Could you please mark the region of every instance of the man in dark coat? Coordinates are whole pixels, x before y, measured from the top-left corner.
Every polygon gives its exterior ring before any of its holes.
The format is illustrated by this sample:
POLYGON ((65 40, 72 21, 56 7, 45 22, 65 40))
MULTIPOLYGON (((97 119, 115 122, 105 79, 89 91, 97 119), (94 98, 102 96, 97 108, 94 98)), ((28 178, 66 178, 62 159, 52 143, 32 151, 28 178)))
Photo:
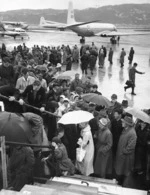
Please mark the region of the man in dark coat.
POLYGON ((113 63, 112 59, 113 57, 113 52, 112 48, 110 48, 108 56, 108 60, 112 66, 113 63))
POLYGON ((90 60, 89 55, 89 51, 87 50, 81 57, 81 64, 82 74, 86 73, 85 74, 87 75, 87 70, 89 63, 90 60))
POLYGON ((79 78, 80 75, 77 73, 75 75, 75 79, 71 82, 70 89, 71 93, 72 92, 76 90, 76 87, 82 87, 82 80, 80 79, 79 78))
POLYGON ((128 58, 129 62, 129 64, 132 64, 134 53, 135 53, 133 47, 131 47, 128 58))
POLYGON ((114 118, 111 123, 111 130, 113 137, 113 145, 112 149, 113 155, 113 159, 115 159, 117 148, 120 136, 123 130, 121 118, 122 116, 122 109, 116 109, 114 112, 114 118))
MULTIPOLYGON (((36 81, 32 84, 34 85, 29 85, 22 94, 22 96, 27 102, 29 104, 32 106, 39 108, 40 108, 41 112, 44 111, 45 104, 46 98, 45 90, 42 86, 41 88, 41 84, 39 80, 34 80, 36 81)), ((30 108, 26 111, 30 112, 34 112, 36 114, 40 114, 39 112, 34 110, 30 108)), ((20 98, 19 102, 22 106, 24 103, 25 102, 21 99, 20 98)))
POLYGON ((136 70, 136 68, 138 64, 136 63, 134 63, 132 67, 129 71, 129 81, 131 81, 131 84, 129 84, 126 86, 124 88, 125 92, 128 88, 132 88, 132 92, 130 93, 133 95, 137 95, 134 93, 135 83, 135 77, 136 73, 141 74, 146 74, 143 72, 139 72, 141 71, 136 70))
POLYGON ((71 70, 72 66, 72 54, 67 54, 66 61, 66 71, 71 70))
POLYGON ((110 120, 113 120, 114 118, 114 114, 115 110, 122 108, 122 106, 117 100, 117 95, 116 94, 112 94, 111 98, 111 102, 112 104, 107 110, 108 115, 110 120))
POLYGON ((94 86, 93 84, 93 88, 91 93, 96 93, 94 94, 102 95, 102 93, 97 90, 98 88, 99 87, 95 84, 94 86))
POLYGON ((64 133, 62 139, 62 141, 66 147, 68 154, 69 157, 74 163, 76 159, 76 154, 77 142, 80 136, 80 135, 78 131, 77 126, 73 124, 68 124, 70 125, 63 125, 63 129, 64 133))
POLYGON ((59 89, 59 85, 56 83, 55 82, 52 86, 52 87, 47 95, 47 101, 54 101, 58 102, 59 100, 59 92, 58 94, 59 89))
POLYGON ((1 101, 3 101, 5 109, 5 111, 10 112, 22 113, 23 111, 22 106, 21 106, 13 100, 19 100, 20 96, 19 90, 14 87, 14 85, 3 85, 5 86, 1 86, 0 89, 0 94, 10 99, 8 99, 1 97, 0 98, 1 101))
MULTIPOLYGON (((47 134, 49 142, 50 141, 51 141, 54 136, 56 136, 57 128, 57 118, 56 116, 44 113, 43 116, 44 124, 47 134)), ((53 113, 55 113, 58 108, 59 107, 58 102, 54 101, 47 101, 46 103, 46 107, 45 109, 50 112, 53 113)))
POLYGON ((124 49, 123 47, 120 55, 120 61, 121 67, 120 65, 121 69, 124 65, 124 59, 126 55, 126 53, 124 49))
POLYGON ((4 57, 2 63, 2 65, 0 67, 0 86, 5 85, 12 83, 14 83, 14 72, 13 67, 10 63, 10 59, 8 57, 4 57))
POLYGON ((128 177, 131 173, 133 169, 134 165, 134 158, 136 142, 137 138, 135 130, 133 121, 131 117, 126 116, 123 120, 122 118, 122 125, 124 129, 123 130, 121 135, 120 136, 117 149, 116 156, 115 165, 115 169, 118 179, 119 185, 123 185, 124 182, 126 177, 128 177))
POLYGON ((92 78, 88 76, 86 79, 85 83, 84 81, 82 88, 83 86, 83 92, 86 93, 90 93, 90 90, 92 86, 91 79, 92 78))
POLYGON ((32 184, 33 182, 33 168, 35 160, 34 157, 33 150, 29 147, 24 147, 16 146, 18 147, 13 147, 13 149, 12 153, 8 162, 8 186, 14 190, 16 191, 20 191, 26 183, 27 184, 32 184))
MULTIPOLYGON (((91 73, 93 76, 93 71, 96 65, 97 58, 98 54, 97 50, 93 48, 94 49, 90 48, 90 51, 89 62, 91 73)), ((94 48, 94 45, 93 46, 94 48)))

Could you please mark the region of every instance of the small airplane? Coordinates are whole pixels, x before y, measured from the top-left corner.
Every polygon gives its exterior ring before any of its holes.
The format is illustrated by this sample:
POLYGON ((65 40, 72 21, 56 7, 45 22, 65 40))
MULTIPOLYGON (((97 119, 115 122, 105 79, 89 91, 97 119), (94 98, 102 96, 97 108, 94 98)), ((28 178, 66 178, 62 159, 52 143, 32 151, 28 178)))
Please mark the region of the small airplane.
POLYGON ((23 22, 19 22, 13 21, 15 22, 11 21, 2 21, 4 25, 8 25, 19 28, 26 30, 27 30, 29 25, 27 23, 23 22))
POLYGON ((20 28, 14 28, 10 30, 9 30, 6 28, 5 27, 3 23, 1 21, 0 24, 0 36, 4 37, 5 36, 9 36, 14 38, 15 40, 17 36, 18 37, 21 37, 22 40, 24 37, 29 37, 25 30, 20 28))
POLYGON ((134 32, 119 32, 118 33, 117 28, 114 24, 106 23, 101 23, 100 20, 95 21, 83 22, 76 22, 75 19, 74 14, 73 3, 70 1, 69 3, 67 20, 67 24, 59 23, 52 21, 46 21, 43 16, 40 21, 40 26, 44 28, 53 28, 61 30, 71 30, 77 34, 77 35, 83 37, 80 39, 80 43, 85 43, 85 37, 91 37, 95 36, 100 37, 107 37, 111 38, 110 41, 115 44, 117 42, 116 39, 119 38, 120 40, 120 36, 139 35, 145 35, 150 34, 150 33, 134 32))

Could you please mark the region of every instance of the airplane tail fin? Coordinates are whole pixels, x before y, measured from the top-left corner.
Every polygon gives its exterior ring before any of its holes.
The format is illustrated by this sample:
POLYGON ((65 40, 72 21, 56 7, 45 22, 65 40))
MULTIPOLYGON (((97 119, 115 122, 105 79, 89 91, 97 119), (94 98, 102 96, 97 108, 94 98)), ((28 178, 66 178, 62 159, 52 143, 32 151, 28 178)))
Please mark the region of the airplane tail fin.
POLYGON ((68 12, 67 21, 67 25, 75 24, 76 22, 74 16, 73 2, 71 1, 69 1, 68 12))
POLYGON ((40 26, 42 26, 46 24, 45 18, 43 17, 41 17, 40 20, 40 26))

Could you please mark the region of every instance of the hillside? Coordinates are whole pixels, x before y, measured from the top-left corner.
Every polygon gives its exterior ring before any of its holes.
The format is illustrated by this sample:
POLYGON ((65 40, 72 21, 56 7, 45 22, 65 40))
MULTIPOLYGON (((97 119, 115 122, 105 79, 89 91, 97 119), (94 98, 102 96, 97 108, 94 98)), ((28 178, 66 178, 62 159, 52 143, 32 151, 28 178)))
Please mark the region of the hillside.
MULTIPOLYGON (((106 6, 98 8, 90 8, 82 10, 75 10, 75 15, 76 21, 84 21, 95 20, 99 19, 103 22, 107 22, 116 24, 129 25, 150 25, 150 4, 122 4, 124 5, 106 6)), ((15 10, 3 12, 0 12, 0 16, 2 16, 4 20, 18 21, 22 21, 26 22, 30 24, 38 24, 41 16, 45 16, 46 20, 51 20, 53 21, 66 23, 67 14, 67 10, 60 10, 48 9, 36 10, 24 9, 22 10, 15 10)))

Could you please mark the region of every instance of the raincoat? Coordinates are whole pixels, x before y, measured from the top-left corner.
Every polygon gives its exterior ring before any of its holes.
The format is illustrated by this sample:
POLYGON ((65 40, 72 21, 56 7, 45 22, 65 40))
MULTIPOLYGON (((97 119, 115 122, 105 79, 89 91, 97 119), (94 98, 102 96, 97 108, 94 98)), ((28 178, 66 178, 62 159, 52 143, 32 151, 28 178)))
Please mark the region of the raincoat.
POLYGON ((93 173, 94 172, 93 168, 94 152, 94 146, 92 134, 90 128, 89 124, 88 126, 81 130, 82 142, 81 144, 84 150, 85 148, 86 152, 86 153, 84 158, 82 162, 78 162, 77 160, 77 165, 76 163, 77 168, 83 175, 87 176, 93 173))
POLYGON ((121 176, 121 175, 125 176, 129 176, 129 175, 133 168, 134 164, 134 157, 136 142, 137 138, 135 130, 133 127, 129 127, 128 129, 124 129, 120 137, 117 149, 116 158, 115 170, 117 175, 121 176))
POLYGON ((112 166, 112 150, 111 152, 112 144, 112 135, 109 129, 105 129, 104 131, 100 130, 98 134, 98 139, 96 149, 97 150, 96 155, 96 159, 94 167, 94 173, 98 175, 102 178, 105 178, 106 174, 111 174, 112 166))

